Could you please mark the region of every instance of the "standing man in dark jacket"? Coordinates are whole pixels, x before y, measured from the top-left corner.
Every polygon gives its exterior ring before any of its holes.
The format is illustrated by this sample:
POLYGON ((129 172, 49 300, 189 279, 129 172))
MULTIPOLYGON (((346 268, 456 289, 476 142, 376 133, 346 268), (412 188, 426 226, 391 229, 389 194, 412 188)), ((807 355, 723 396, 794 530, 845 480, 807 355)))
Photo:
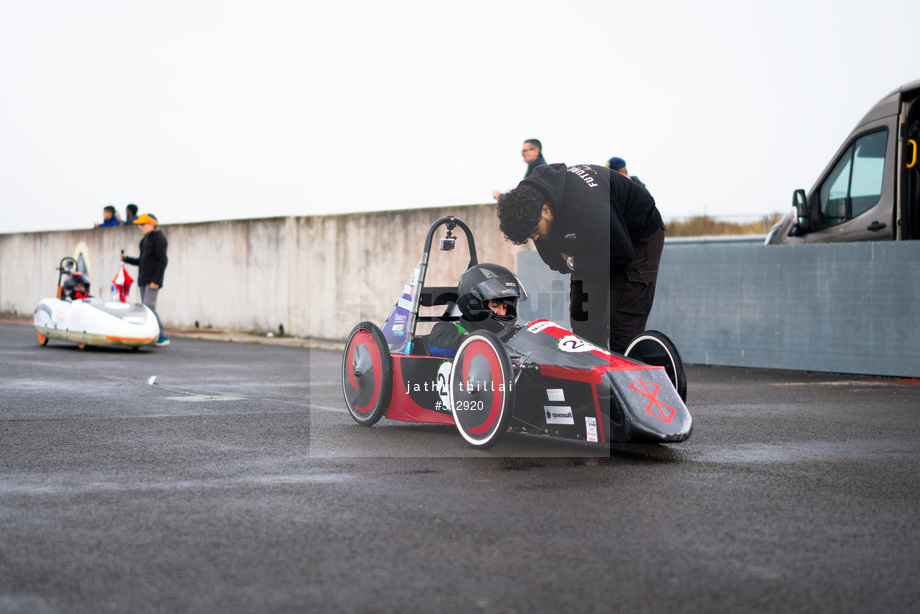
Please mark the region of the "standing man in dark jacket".
MULTIPOLYGON (((547 164, 542 154, 542 143, 537 139, 527 139, 523 144, 521 154, 524 162, 527 163, 527 169, 524 176, 525 179, 531 175, 537 167, 544 166, 547 164)), ((493 190, 493 196, 497 201, 503 194, 497 190, 493 190)))
POLYGON ((570 318, 573 331, 595 344, 619 352, 624 351, 630 341, 644 330, 653 301, 659 263, 664 243, 664 225, 653 198, 643 187, 617 172, 601 166, 579 165, 571 167, 558 163, 537 168, 533 174, 499 200, 497 211, 502 233, 515 244, 522 244, 532 238, 541 257, 550 268, 562 273, 571 273, 570 300, 570 318))
POLYGON ((152 310, 156 317, 160 330, 160 335, 156 342, 156 346, 165 346, 169 344, 163 325, 156 311, 156 304, 159 290, 162 286, 165 270, 168 262, 167 253, 167 240, 164 234, 157 228, 158 220, 153 214, 143 213, 132 223, 140 225, 140 229, 143 236, 140 242, 140 254, 137 258, 126 256, 122 253, 121 260, 129 264, 139 266, 137 283, 140 288, 142 303, 152 310))

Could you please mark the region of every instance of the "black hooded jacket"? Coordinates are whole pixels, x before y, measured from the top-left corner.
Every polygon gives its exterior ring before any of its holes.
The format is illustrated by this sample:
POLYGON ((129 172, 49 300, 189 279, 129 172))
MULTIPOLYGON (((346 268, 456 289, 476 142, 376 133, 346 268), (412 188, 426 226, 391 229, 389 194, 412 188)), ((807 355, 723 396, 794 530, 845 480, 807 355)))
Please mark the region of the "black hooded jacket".
POLYGON ((602 272, 626 267, 634 258, 633 244, 651 235, 664 225, 653 198, 642 186, 617 172, 603 166, 583 165, 568 167, 561 162, 537 168, 524 182, 536 187, 545 197, 553 213, 553 223, 549 239, 534 241, 540 256, 551 269, 567 274, 569 270, 560 253, 574 256, 576 270, 587 272, 602 272))
POLYGON ((143 236, 140 242, 140 253, 139 258, 125 257, 123 262, 139 266, 137 285, 142 286, 155 283, 162 288, 165 269, 168 263, 167 252, 167 239, 160 229, 155 229, 143 236))

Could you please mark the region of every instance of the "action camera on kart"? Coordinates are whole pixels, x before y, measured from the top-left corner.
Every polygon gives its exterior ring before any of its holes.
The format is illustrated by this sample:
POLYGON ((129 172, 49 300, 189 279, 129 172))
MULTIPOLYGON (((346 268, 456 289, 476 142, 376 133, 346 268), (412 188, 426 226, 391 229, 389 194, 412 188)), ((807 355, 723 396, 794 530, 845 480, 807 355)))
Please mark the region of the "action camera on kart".
POLYGON ((456 241, 455 237, 448 236, 440 239, 440 251, 452 251, 455 249, 456 241))

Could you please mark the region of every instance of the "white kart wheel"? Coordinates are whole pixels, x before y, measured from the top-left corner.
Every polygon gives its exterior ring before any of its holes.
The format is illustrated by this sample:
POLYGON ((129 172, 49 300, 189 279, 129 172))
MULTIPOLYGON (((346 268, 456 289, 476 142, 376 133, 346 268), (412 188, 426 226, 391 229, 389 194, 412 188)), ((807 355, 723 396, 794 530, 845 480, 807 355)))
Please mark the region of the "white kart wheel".
POLYGON ((455 423, 462 437, 471 445, 478 448, 487 448, 495 445, 508 429, 514 405, 514 394, 511 364, 506 351, 500 340, 492 332, 484 331, 469 335, 459 347, 454 359, 449 382, 449 400, 455 423))

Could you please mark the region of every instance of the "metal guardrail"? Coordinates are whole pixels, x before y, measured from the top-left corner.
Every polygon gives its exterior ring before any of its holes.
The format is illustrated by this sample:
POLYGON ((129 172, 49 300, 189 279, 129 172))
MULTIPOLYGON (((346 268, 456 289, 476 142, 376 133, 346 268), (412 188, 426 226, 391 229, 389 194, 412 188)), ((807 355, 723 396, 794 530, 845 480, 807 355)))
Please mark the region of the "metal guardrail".
MULTIPOLYGON (((750 248, 758 239, 753 236, 733 241, 702 237, 672 241, 663 251, 654 304, 647 327, 665 332, 676 343, 686 363, 910 377, 920 378, 920 316, 916 307, 920 302, 920 241, 788 245, 759 249, 750 248)), ((550 271, 534 251, 518 254, 519 275, 533 300, 520 304, 521 318, 544 317, 568 326, 568 277, 550 271)))
POLYGON ((712 235, 692 237, 666 237, 665 242, 667 244, 691 245, 698 244, 729 243, 743 243, 762 244, 766 241, 767 234, 760 235, 712 235))

